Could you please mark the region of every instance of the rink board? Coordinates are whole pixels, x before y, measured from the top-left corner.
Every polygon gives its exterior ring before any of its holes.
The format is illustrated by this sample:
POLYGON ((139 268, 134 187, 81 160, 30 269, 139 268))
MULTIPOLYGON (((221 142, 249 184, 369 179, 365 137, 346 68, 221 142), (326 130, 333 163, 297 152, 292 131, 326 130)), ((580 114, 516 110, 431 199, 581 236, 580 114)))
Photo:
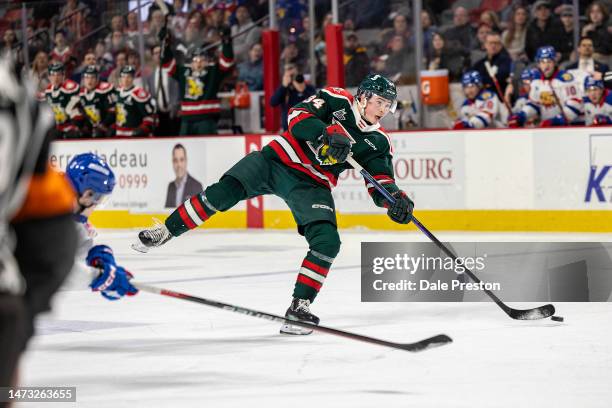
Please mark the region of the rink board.
MULTIPOLYGON (((416 202, 416 214, 430 229, 464 231, 544 231, 567 232, 612 232, 612 128, 564 128, 505 130, 398 132, 391 133, 396 181, 416 202)), ((248 152, 259 149, 273 139, 273 135, 232 135, 204 137, 71 141, 57 141, 52 145, 51 164, 63 170, 72 155, 87 151, 93 151, 105 157, 115 171, 117 183, 114 193, 104 209, 97 210, 91 219, 98 228, 130 228, 150 225, 152 217, 164 219, 174 206, 166 207, 168 186, 175 178, 172 161, 172 150, 178 142, 187 150, 187 167, 189 174, 204 186, 214 182, 233 164, 248 152)), ((375 207, 367 193, 362 178, 352 170, 342 174, 338 186, 333 192, 337 207, 339 226, 343 228, 402 229, 407 227, 390 222, 382 209, 375 207)), ((293 218, 282 200, 271 195, 238 204, 233 210, 215 216, 206 224, 207 228, 295 228, 293 218)))

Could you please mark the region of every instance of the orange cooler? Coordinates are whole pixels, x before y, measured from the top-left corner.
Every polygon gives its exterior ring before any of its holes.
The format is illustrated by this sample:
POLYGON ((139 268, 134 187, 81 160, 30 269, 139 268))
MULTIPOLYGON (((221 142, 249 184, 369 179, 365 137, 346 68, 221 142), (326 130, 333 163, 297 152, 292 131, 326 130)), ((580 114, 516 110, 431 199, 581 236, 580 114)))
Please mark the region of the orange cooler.
POLYGON ((441 69, 439 70, 431 70, 421 71, 421 92, 422 100, 425 105, 444 105, 449 103, 449 84, 448 69, 441 69))

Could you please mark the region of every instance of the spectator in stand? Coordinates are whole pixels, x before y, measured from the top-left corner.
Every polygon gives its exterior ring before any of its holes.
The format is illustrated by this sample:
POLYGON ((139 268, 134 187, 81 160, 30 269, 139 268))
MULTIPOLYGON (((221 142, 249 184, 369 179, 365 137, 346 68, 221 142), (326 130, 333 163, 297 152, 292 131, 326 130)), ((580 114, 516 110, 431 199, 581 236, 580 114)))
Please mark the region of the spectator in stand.
MULTIPOLYGON (((90 66, 96 66, 96 55, 92 52, 87 52, 84 57, 82 63, 78 67, 74 69, 72 74, 71 79, 77 83, 82 87, 83 85, 81 80, 83 72, 90 66)), ((99 67, 95 67, 98 69, 98 73, 99 71, 99 67)))
POLYGON ((64 29, 69 40, 73 41, 80 38, 86 34, 88 30, 87 23, 87 17, 90 13, 90 9, 83 3, 77 1, 79 0, 68 0, 65 6, 60 10, 58 28, 64 29))
POLYGON ((141 88, 144 87, 144 83, 143 79, 141 63, 140 56, 138 52, 134 50, 129 50, 127 53, 127 65, 132 67, 135 71, 132 76, 134 85, 141 88))
POLYGON ((386 71, 387 71, 386 66, 386 60, 388 59, 388 55, 384 54, 385 55, 378 56, 373 59, 372 68, 372 73, 376 74, 385 75, 386 71))
POLYGON ((528 25, 526 36, 525 50, 528 58, 533 62, 537 49, 543 46, 552 46, 556 49, 559 48, 560 40, 562 36, 562 29, 560 23, 556 21, 551 12, 551 4, 546 0, 537 0, 533 7, 535 19, 528 25))
POLYGON ((379 47, 379 52, 383 53, 387 52, 391 44, 391 42, 396 36, 400 36, 406 44, 411 40, 411 36, 406 16, 399 14, 393 18, 393 27, 385 30, 382 32, 379 47))
POLYGON ((423 42, 424 52, 427 56, 431 51, 431 46, 434 33, 438 31, 437 27, 434 23, 434 16, 430 11, 426 10, 422 10, 421 15, 421 23, 423 30, 423 42))
POLYGON ((109 52, 107 50, 105 41, 99 40, 96 44, 94 51, 96 59, 96 64, 100 70, 100 78, 105 81, 106 81, 113 68, 114 63, 112 54, 109 52))
POLYGON ((220 34, 221 30, 225 25, 225 7, 224 3, 215 3, 212 9, 208 10, 206 14, 206 26, 204 30, 204 39, 205 43, 214 43, 220 41, 220 34))
POLYGON ((311 96, 315 95, 316 91, 314 87, 306 83, 303 74, 299 73, 297 66, 290 63, 284 65, 284 71, 281 86, 275 92, 270 99, 270 104, 275 107, 280 105, 281 109, 281 120, 284 132, 288 130, 288 121, 287 117, 289 109, 298 103, 311 96))
POLYGON ((347 87, 354 87, 358 85, 369 72, 370 61, 365 47, 360 45, 357 35, 354 33, 347 34, 344 50, 345 83, 347 87))
POLYGON ((168 27, 174 34, 177 38, 182 38, 183 32, 185 31, 188 19, 188 15, 184 10, 184 0, 173 0, 173 11, 171 15, 170 19, 168 23, 168 27))
POLYGON ((263 49, 260 43, 254 43, 248 53, 248 60, 238 65, 238 81, 245 81, 250 91, 259 91, 263 90, 263 49))
POLYGON ((138 17, 136 13, 137 12, 130 12, 127 16, 127 26, 125 30, 123 30, 129 39, 135 39, 139 35, 138 24, 138 17))
POLYGON ((526 59, 525 49, 525 45, 528 21, 528 9, 524 6, 520 5, 513 8, 508 25, 508 28, 502 33, 502 43, 514 61, 526 59))
POLYGON ((49 84, 48 70, 48 66, 49 62, 47 53, 43 51, 39 51, 35 56, 29 71, 29 77, 35 82, 38 92, 42 94, 49 84))
POLYGON ((485 24, 490 27, 492 31, 501 32, 501 26, 500 21, 498 15, 494 11, 490 10, 486 10, 481 13, 479 20, 479 25, 485 24))
POLYGON ((111 34, 111 39, 110 43, 109 48, 112 53, 116 53, 127 48, 133 48, 133 45, 129 39, 127 35, 120 31, 116 31, 111 34))
POLYGON ((155 131, 155 136, 175 136, 179 134, 180 128, 180 119, 178 116, 180 105, 180 92, 178 83, 175 79, 163 72, 160 73, 160 59, 161 47, 158 45, 151 48, 152 60, 154 68, 153 72, 147 79, 147 84, 153 99, 155 100, 158 114, 159 124, 155 131))
POLYGON ((3 39, 2 50, 0 50, 0 53, 6 53, 4 52, 12 53, 15 58, 17 56, 16 51, 12 48, 18 43, 17 38, 14 30, 10 29, 6 29, 3 34, 3 39))
POLYGON ((370 0, 361 0, 352 4, 345 16, 345 25, 348 21, 348 25, 353 30, 368 28, 375 28, 380 27, 381 22, 390 12, 390 1, 370 0))
POLYGON ((386 76, 395 83, 402 84, 410 83, 414 79, 415 71, 415 60, 414 55, 407 46, 406 41, 403 36, 397 35, 392 38, 389 44, 389 56, 386 62, 387 73, 386 76))
POLYGON ((119 83, 121 69, 127 65, 127 55, 126 51, 119 51, 115 56, 115 68, 111 72, 108 78, 108 82, 112 84, 116 88, 120 88, 120 81, 119 83))
POLYGON ((582 30, 582 37, 587 36, 592 38, 595 53, 604 56, 609 56, 612 52, 612 36, 608 30, 607 24, 609 17, 609 12, 606 6, 599 1, 594 1, 588 8, 586 13, 587 23, 582 30))
POLYGON ((276 13, 277 12, 279 28, 286 33, 291 27, 297 27, 301 25, 301 20, 308 12, 305 2, 298 0, 278 0, 277 3, 276 13))
POLYGON ((572 73, 579 79, 579 83, 583 83, 585 78, 588 76, 592 76, 596 80, 601 80, 603 76, 609 69, 608 65, 594 59, 594 49, 593 40, 589 37, 582 37, 579 42, 578 51, 578 59, 577 61, 566 66, 565 69, 572 70, 572 73))
POLYGON ((477 42, 474 49, 471 50, 470 55, 470 62, 473 63, 482 59, 485 58, 486 54, 485 44, 488 33, 489 35, 492 31, 492 28, 488 24, 481 23, 478 28, 476 36, 477 42))
POLYGON ((458 7, 454 9, 453 20, 453 26, 444 31, 444 36, 448 43, 448 47, 458 49, 464 52, 462 54, 468 54, 473 47, 475 40, 474 30, 470 24, 468 11, 463 7, 458 7))
POLYGON ((572 56, 574 49, 574 24, 573 20, 574 12, 574 8, 570 5, 562 5, 559 9, 560 18, 562 27, 561 33, 561 37, 559 41, 559 48, 557 51, 561 53, 561 62, 576 58, 572 56))
POLYGON ((452 48, 446 45, 445 37, 440 33, 434 33, 432 40, 432 51, 427 57, 427 65, 429 70, 445 69, 449 69, 449 79, 452 81, 456 81, 461 79, 463 71, 469 60, 468 54, 461 48, 452 48))
POLYGON ((117 15, 112 17, 110 27, 110 33, 106 36, 105 41, 108 48, 112 47, 111 46, 112 40, 112 36, 114 32, 119 32, 124 33, 125 31, 125 21, 124 17, 120 15, 117 15))
POLYGON ((159 44, 158 35, 164 24, 165 20, 164 16, 161 10, 157 8, 153 10, 153 5, 149 13, 149 17, 147 25, 147 34, 145 40, 145 45, 149 48, 159 44))
POLYGON ((501 100, 504 96, 504 92, 508 82, 512 68, 512 60, 510 56, 504 48, 502 43, 500 34, 497 32, 493 32, 486 35, 485 44, 486 56, 475 64, 473 69, 479 72, 483 80, 484 87, 497 95, 501 100), (496 77, 501 89, 501 96, 497 91, 493 79, 489 74, 485 66, 487 62, 491 65, 491 68, 496 77))
POLYGON ((237 63, 240 63, 246 60, 247 51, 252 49, 253 45, 257 44, 261 42, 261 28, 255 25, 246 6, 242 5, 237 8, 235 14, 236 20, 236 24, 231 26, 231 33, 233 38, 233 45, 237 63), (233 37, 242 32, 247 32, 237 37, 233 37))
POLYGON ((65 35, 64 31, 60 30, 55 33, 54 40, 55 45, 53 49, 50 54, 51 60, 56 62, 60 62, 66 65, 72 55, 72 50, 67 44, 65 35))
POLYGON ((38 52, 42 51, 47 52, 49 48, 48 33, 44 30, 36 32, 33 25, 28 25, 26 31, 28 46, 29 58, 31 62, 35 57, 38 52))
POLYGON ((299 54, 299 49, 294 41, 289 41, 283 49, 280 56, 281 60, 281 64, 284 66, 288 64, 295 64, 299 66, 305 66, 303 60, 299 54))
POLYGON ((194 50, 201 48, 204 43, 203 39, 202 22, 202 15, 198 12, 192 12, 191 16, 188 21, 186 29, 177 47, 177 51, 181 52, 182 56, 179 61, 184 59, 192 54, 194 50))

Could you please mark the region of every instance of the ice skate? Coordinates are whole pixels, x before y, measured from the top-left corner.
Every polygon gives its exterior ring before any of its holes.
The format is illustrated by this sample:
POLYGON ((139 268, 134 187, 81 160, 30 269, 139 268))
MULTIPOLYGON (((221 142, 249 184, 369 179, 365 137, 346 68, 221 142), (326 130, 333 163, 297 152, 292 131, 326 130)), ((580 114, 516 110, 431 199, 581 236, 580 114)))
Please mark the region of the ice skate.
POLYGON ((146 254, 151 248, 160 246, 170 240, 173 236, 165 225, 157 219, 154 219, 155 226, 152 227, 139 232, 137 241, 131 245, 132 249, 146 254))
MULTIPOLYGON (((286 312, 285 316, 287 319, 318 325, 320 320, 319 318, 310 312, 309 308, 310 304, 310 300, 304 299, 294 298, 286 312)), ((301 335, 306 335, 311 334, 313 330, 285 323, 280 330, 280 334, 301 335)))

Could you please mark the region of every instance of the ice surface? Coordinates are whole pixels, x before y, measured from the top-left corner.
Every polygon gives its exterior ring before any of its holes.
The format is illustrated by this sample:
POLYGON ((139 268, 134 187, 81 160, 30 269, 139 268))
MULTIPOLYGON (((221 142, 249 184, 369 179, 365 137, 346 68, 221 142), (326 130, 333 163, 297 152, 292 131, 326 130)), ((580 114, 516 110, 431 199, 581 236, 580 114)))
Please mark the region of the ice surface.
MULTIPOLYGON (((565 317, 565 323, 546 321, 511 321, 492 303, 360 303, 360 241, 426 241, 417 233, 343 231, 343 247, 321 293, 312 309, 326 325, 398 342, 409 342, 443 332, 455 339, 451 345, 416 354, 387 349, 324 334, 294 337, 277 334, 280 325, 192 303, 145 293, 116 302, 105 301, 101 296, 82 289, 65 289, 56 296, 54 312, 38 320, 39 335, 34 338, 21 364, 21 384, 25 386, 77 386, 77 407, 427 407, 612 407, 612 307, 611 303, 557 304, 557 314, 565 317)), ((149 254, 138 254, 129 249, 135 231, 102 231, 98 241, 113 246, 118 262, 134 273, 138 280, 162 287, 282 315, 289 303, 297 269, 307 248, 302 238, 292 231, 233 232, 212 230, 192 232, 149 254)), ((514 241, 547 240, 570 241, 612 241, 612 235, 526 234, 446 234, 439 238, 450 241, 514 241)), ((27 408, 34 406, 27 402, 17 406, 27 408)), ((523 308, 529 304, 512 304, 523 308)))

